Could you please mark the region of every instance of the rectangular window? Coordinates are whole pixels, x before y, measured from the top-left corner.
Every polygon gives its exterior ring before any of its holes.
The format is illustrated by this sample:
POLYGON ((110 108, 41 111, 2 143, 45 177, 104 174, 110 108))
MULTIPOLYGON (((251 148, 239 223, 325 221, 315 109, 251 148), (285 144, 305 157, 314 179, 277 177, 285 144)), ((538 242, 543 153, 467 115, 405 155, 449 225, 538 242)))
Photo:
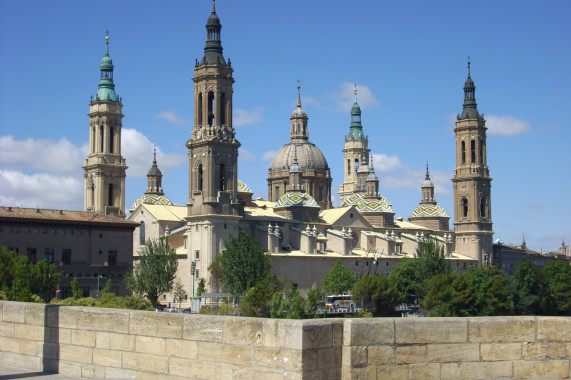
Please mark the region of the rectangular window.
POLYGON ((49 263, 53 263, 54 261, 54 249, 52 248, 45 248, 45 252, 44 256, 45 260, 49 262, 49 263))
POLYGON ((201 251, 197 250, 195 252, 195 259, 198 260, 200 259, 200 252, 201 251))
POLYGON ((62 249, 62 261, 64 265, 72 264, 71 263, 71 249, 62 249))
POLYGON ((198 268, 195 272, 195 275, 197 279, 201 276, 199 276, 199 271, 198 268))
POLYGON ((321 185, 319 188, 319 201, 323 201, 323 188, 321 185))
POLYGON ((275 189, 275 201, 278 201, 280 197, 280 190, 279 186, 276 186, 275 189))
POLYGON ((117 251, 115 250, 112 250, 108 251, 108 265, 111 266, 115 266, 117 262, 117 251))
POLYGON ((68 234, 71 236, 75 235, 74 234, 74 232, 75 231, 72 230, 68 231, 68 234))
POLYGON ((32 263, 36 263, 36 248, 27 248, 27 256, 32 263))

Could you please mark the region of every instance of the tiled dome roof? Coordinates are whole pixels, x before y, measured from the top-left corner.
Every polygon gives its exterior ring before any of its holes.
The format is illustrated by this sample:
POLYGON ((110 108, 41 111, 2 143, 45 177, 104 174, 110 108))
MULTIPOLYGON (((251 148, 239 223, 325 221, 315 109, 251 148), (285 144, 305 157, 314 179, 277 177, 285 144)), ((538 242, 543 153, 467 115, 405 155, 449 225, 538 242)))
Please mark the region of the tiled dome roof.
POLYGON ((240 180, 239 179, 237 180, 238 192, 247 193, 253 193, 249 186, 240 180))
POLYGON ((135 201, 132 206, 130 210, 130 211, 134 211, 140 204, 172 205, 174 204, 169 200, 169 199, 164 196, 152 195, 145 195, 135 201))
POLYGON ((392 206, 386 198, 382 197, 379 199, 364 199, 361 194, 355 194, 345 199, 342 205, 343 207, 348 206, 356 206, 357 210, 361 213, 374 212, 394 212, 392 206))
POLYGON ((284 207, 315 207, 319 208, 320 207, 317 203, 313 197, 306 193, 298 192, 289 192, 281 196, 276 205, 275 208, 284 207))
POLYGON ((437 205, 430 205, 424 204, 426 205, 420 205, 412 212, 411 217, 449 217, 449 216, 444 209, 437 205))

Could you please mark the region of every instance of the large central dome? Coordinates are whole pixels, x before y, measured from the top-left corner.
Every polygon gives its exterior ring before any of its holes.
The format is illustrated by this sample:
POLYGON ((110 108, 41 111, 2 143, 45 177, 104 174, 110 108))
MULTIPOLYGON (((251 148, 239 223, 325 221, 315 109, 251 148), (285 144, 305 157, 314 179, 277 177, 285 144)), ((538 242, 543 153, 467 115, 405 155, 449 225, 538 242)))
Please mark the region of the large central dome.
POLYGON ((295 154, 297 156, 298 164, 302 170, 306 169, 325 170, 329 169, 327 162, 324 155, 316 145, 306 140, 301 140, 299 141, 291 141, 283 146, 275 156, 270 167, 270 171, 288 170, 292 166, 295 154))

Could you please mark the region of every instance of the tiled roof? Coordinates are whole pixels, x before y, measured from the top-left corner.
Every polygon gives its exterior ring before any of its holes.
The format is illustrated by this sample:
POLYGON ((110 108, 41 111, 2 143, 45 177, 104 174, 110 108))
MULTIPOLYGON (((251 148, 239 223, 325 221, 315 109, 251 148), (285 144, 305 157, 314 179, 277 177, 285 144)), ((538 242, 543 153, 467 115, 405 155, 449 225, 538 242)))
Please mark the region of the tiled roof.
POLYGON ((136 226, 140 224, 138 223, 121 218, 97 213, 80 211, 60 210, 30 208, 8 207, 0 206, 0 219, 6 219, 4 220, 15 219, 44 220, 56 221, 79 222, 108 223, 129 225, 136 226))
POLYGON ((187 210, 186 206, 163 205, 161 204, 143 204, 142 206, 156 219, 162 221, 172 221, 183 222, 187 214, 187 210))
POLYGON ((449 217, 449 216, 444 209, 437 205, 433 205, 421 204, 413 211, 410 217, 449 217))

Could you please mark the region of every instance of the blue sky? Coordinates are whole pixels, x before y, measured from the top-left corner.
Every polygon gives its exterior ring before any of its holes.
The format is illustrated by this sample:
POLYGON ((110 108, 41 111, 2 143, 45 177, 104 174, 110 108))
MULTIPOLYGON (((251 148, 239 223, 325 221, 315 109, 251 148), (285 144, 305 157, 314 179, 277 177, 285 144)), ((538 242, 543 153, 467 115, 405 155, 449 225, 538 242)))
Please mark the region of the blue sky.
MULTIPOLYGON (((495 236, 505 243, 520 243, 524 232, 529 248, 551 250, 571 241, 571 199, 570 119, 571 1, 483 1, 473 2, 431 1, 218 1, 216 10, 221 19, 224 53, 234 67, 234 121, 240 143, 239 177, 253 189, 256 197, 268 198, 266 177, 273 153, 289 140, 289 117, 295 106, 297 80, 301 81, 303 107, 309 115, 310 139, 324 152, 332 172, 335 197, 343 176, 342 152, 344 137, 349 129, 353 82, 358 84, 363 123, 374 157, 382 193, 393 205, 397 216, 408 217, 419 201, 425 163, 429 162, 439 204, 453 215, 452 177, 455 164, 453 127, 456 114, 461 113, 467 56, 471 56, 478 108, 488 121, 488 161, 492 176, 492 212, 495 236)), ((126 201, 129 206, 145 191, 146 175, 156 145, 166 195, 176 204, 184 205, 188 199, 186 143, 191 134, 193 109, 192 78, 195 58, 201 59, 206 35, 204 26, 211 9, 211 1, 98 1, 0 1, 0 204, 31 207, 83 209, 83 161, 88 140, 88 102, 97 89, 100 61, 104 54, 106 29, 110 30, 110 53, 114 63, 116 90, 123 100, 123 154, 128 163, 126 201)))

